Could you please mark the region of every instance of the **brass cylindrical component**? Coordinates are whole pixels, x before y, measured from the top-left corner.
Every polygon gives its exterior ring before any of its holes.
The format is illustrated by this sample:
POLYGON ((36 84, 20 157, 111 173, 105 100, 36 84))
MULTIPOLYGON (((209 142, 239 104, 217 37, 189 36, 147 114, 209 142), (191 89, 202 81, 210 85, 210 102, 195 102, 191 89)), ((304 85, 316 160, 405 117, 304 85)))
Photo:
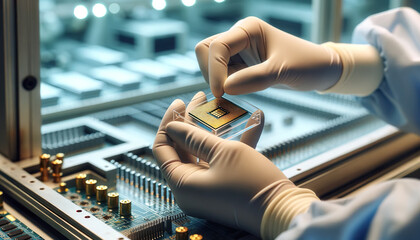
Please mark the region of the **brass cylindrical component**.
POLYGON ((131 214, 131 201, 129 200, 121 200, 120 203, 120 215, 123 216, 130 216, 131 214))
POLYGON ((59 189, 58 192, 63 193, 67 192, 68 191, 67 184, 65 182, 61 182, 59 185, 59 189))
POLYGON ((188 240, 188 228, 186 227, 180 226, 175 229, 176 233, 176 240, 188 240))
POLYGON ((199 234, 194 234, 190 236, 190 240, 202 240, 203 238, 203 236, 199 234))
POLYGON ((50 179, 49 178, 48 170, 44 171, 46 170, 42 171, 41 170, 41 174, 40 178, 42 182, 46 182, 50 179))
POLYGON ((76 177, 76 188, 78 191, 85 190, 86 188, 86 176, 87 178, 86 174, 78 174, 76 177))
POLYGON ((56 155, 56 159, 61 160, 63 161, 65 156, 65 154, 63 153, 57 153, 56 155))
POLYGON ((93 179, 89 179, 85 181, 86 185, 86 196, 94 196, 96 193, 96 188, 97 180, 93 179))
POLYGON ((63 161, 58 159, 55 160, 51 162, 51 163, 53 171, 52 176, 53 176, 53 180, 56 184, 57 183, 61 182, 62 170, 61 172, 62 166, 63 161))
POLYGON ((119 198, 119 194, 114 192, 110 193, 108 193, 108 209, 111 209, 118 208, 119 198))
POLYGON ((41 155, 40 156, 40 169, 47 168, 48 168, 48 164, 50 159, 50 155, 45 153, 41 155))
POLYGON ((40 155, 40 165, 41 181, 45 182, 48 181, 49 177, 49 164, 50 156, 51 155, 43 153, 45 154, 40 155))
POLYGON ((4 195, 2 191, 0 191, 0 209, 4 208, 3 207, 4 195))
POLYGON ((107 193, 108 187, 104 185, 101 185, 96 187, 96 200, 99 202, 103 202, 107 200, 107 193))

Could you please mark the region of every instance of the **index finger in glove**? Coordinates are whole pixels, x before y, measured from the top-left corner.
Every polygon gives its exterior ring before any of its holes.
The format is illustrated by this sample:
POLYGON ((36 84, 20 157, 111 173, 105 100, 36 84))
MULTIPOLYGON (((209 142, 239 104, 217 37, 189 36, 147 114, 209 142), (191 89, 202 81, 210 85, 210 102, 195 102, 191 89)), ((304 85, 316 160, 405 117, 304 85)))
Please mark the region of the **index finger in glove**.
POLYGON ((209 47, 209 51, 208 66, 210 87, 215 97, 221 97, 224 92, 223 86, 228 74, 228 66, 230 58, 244 50, 251 48, 256 52, 252 54, 247 54, 247 56, 256 55, 260 56, 253 62, 257 62, 261 59, 265 59, 264 42, 263 36, 264 36, 261 25, 261 20, 254 17, 250 17, 239 21, 229 30, 223 33, 218 37, 212 41, 209 47))
POLYGON ((201 71, 204 78, 207 83, 209 83, 208 67, 209 49, 211 42, 215 39, 220 36, 220 34, 216 34, 201 41, 196 45, 195 50, 196 55, 199 65, 201 71))

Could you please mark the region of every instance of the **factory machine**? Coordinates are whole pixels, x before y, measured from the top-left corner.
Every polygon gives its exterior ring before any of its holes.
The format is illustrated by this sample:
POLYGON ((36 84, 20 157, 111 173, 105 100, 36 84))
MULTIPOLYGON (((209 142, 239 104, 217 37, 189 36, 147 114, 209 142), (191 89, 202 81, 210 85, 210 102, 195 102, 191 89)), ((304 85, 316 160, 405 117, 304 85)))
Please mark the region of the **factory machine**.
MULTIPOLYGON (((257 16, 282 29, 298 36, 315 41, 333 40, 335 27, 324 29, 311 20, 329 17, 341 23, 343 41, 348 41, 349 32, 359 20, 372 12, 371 4, 375 3, 376 11, 389 8, 381 1, 338 1, 327 4, 323 1, 147 0, 96 1, 35 0, 9 1, 2 1, 2 46, 3 56, 0 111, 0 239, 243 239, 259 239, 245 232, 187 215, 180 209, 153 156, 151 146, 162 117, 173 100, 178 99, 188 103, 198 90, 210 94, 195 58, 194 45, 202 39, 226 30, 238 20, 249 15, 257 16), (348 14, 350 7, 361 10, 355 15, 348 14), (313 31, 328 32, 323 35, 314 36, 313 31)), ((351 194, 373 183, 399 177, 418 177, 420 137, 400 131, 369 114, 352 96, 298 92, 282 89, 268 89, 263 91, 237 97, 263 111, 265 115, 264 129, 256 149, 267 157, 297 185, 313 189, 322 199, 333 199, 351 194)))

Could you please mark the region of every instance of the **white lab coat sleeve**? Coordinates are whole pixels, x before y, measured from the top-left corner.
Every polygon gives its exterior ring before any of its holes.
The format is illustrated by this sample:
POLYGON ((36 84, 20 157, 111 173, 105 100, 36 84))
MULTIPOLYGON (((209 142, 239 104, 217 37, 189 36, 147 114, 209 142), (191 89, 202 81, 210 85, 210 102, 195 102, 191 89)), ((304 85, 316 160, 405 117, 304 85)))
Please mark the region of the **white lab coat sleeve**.
POLYGON ((420 14, 411 8, 398 8, 370 16, 356 27, 353 34, 353 38, 352 42, 358 44, 369 44, 377 49, 382 59, 384 67, 384 72, 383 79, 378 88, 371 94, 367 96, 358 98, 362 105, 367 108, 370 112, 402 130, 415 133, 420 134, 420 14))
POLYGON ((352 197, 337 200, 323 201, 316 201, 312 203, 308 211, 295 217, 292 221, 288 229, 278 236, 276 239, 338 239, 399 240, 420 239, 420 181, 413 179, 400 179, 386 182, 375 185, 352 197))

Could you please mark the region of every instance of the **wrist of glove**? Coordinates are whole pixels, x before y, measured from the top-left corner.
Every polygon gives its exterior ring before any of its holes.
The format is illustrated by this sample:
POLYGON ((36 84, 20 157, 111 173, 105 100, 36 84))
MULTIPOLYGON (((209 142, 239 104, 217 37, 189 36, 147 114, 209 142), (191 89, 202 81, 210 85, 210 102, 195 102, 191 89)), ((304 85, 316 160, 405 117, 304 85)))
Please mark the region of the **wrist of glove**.
POLYGON ((287 230, 293 218, 298 215, 307 211, 311 203, 315 201, 319 200, 315 193, 308 189, 294 187, 283 191, 275 196, 270 202, 264 213, 261 223, 261 227, 260 234, 263 239, 273 239, 277 237, 283 231, 287 230))
POLYGON ((342 73, 340 79, 331 87, 323 91, 318 91, 321 93, 333 93, 350 94, 360 96, 365 96, 369 95, 378 88, 383 78, 383 71, 384 67, 378 51, 372 45, 352 44, 343 44, 328 42, 321 45, 332 49, 340 55, 340 60, 342 64, 342 73))

